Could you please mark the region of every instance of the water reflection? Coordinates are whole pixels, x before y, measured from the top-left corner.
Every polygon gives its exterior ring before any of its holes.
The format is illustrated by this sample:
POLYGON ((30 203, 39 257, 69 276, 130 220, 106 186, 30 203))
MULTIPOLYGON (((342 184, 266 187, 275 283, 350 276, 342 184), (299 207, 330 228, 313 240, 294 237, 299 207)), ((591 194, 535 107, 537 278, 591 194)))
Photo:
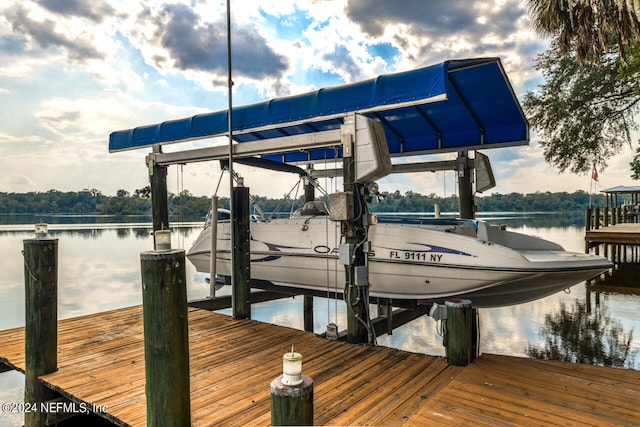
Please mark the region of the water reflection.
MULTIPOLYGON (((65 318, 133 305, 141 303, 139 253, 152 249, 153 244, 150 224, 105 222, 88 224, 50 224, 50 234, 60 239, 59 257, 60 265, 59 281, 60 317, 65 318)), ((544 350, 547 339, 539 334, 552 328, 546 323, 563 310, 569 314, 580 311, 575 306, 577 297, 589 309, 584 284, 578 284, 571 289, 572 294, 561 293, 530 303, 496 309, 480 310, 482 352, 527 356, 528 345, 544 350)), ((0 225, 0 301, 0 329, 21 326, 24 320, 23 260, 21 256, 22 240, 33 236, 33 225, 0 225)), ((395 331, 393 336, 379 339, 381 344, 418 352, 437 355, 442 354, 441 338, 437 333, 437 324, 425 316, 395 331)), ((558 242, 569 250, 582 251, 584 247, 584 231, 581 227, 536 226, 537 220, 519 228, 510 226, 512 230, 536 235, 558 242)), ((640 296, 609 292, 603 299, 602 305, 609 307, 611 322, 617 319, 629 331, 640 328, 640 317, 637 312, 640 296)), ((300 302, 296 300, 285 300, 279 303, 266 303, 252 310, 256 319, 301 328, 300 302)), ((173 222, 173 247, 188 248, 203 228, 200 222, 177 224, 173 222)), ((316 331, 323 332, 327 323, 343 310, 342 304, 316 298, 316 331)), ((195 272, 191 264, 187 262, 187 282, 189 299, 208 296, 208 286, 203 275, 195 272)), ((635 351, 640 347, 637 339, 631 339, 629 358, 640 359, 635 351)), ((637 278, 640 270, 627 274, 632 281, 637 278)), ((614 272, 613 281, 621 277, 619 272, 614 272)), ((613 328, 612 333, 621 332, 613 328)), ((504 218, 495 218, 501 222, 504 218)))
POLYGON ((583 228, 585 223, 584 212, 580 211, 569 211, 567 212, 537 213, 529 213, 507 212, 502 213, 494 212, 480 213, 477 217, 493 224, 507 224, 510 228, 531 227, 579 227, 583 228))
POLYGON ((626 263, 620 263, 615 266, 610 273, 597 278, 589 285, 589 290, 597 294, 604 293, 614 293, 634 295, 640 295, 640 264, 626 263))
MULTIPOLYGON (((603 280, 587 287, 583 283, 575 284, 569 293, 561 292, 543 299, 515 306, 480 310, 481 351, 487 353, 548 358, 636 369, 640 368, 640 342, 632 333, 640 329, 640 293, 637 288, 640 266, 631 266, 631 272, 623 265, 603 280), (619 285, 625 283, 636 285, 622 289, 619 285)), ((141 304, 140 267, 139 253, 153 248, 150 223, 118 223, 113 217, 96 219, 93 223, 72 224, 50 223, 50 235, 59 239, 59 318, 67 318, 134 305, 141 304)), ((22 250, 24 239, 33 238, 33 224, 41 218, 36 218, 27 225, 0 225, 0 330, 24 325, 24 286, 22 250)), ((527 218, 505 214, 491 220, 500 223, 506 223, 512 230, 536 235, 560 243, 568 250, 584 251, 584 228, 576 225, 563 226, 564 222, 559 216, 527 218)), ((438 333, 438 324, 431 318, 423 316, 385 336, 379 337, 378 344, 430 355, 443 356, 442 338, 438 333)), ((302 298, 289 298, 252 306, 252 319, 302 329, 302 298)), ((325 332, 327 323, 333 322, 346 329, 346 308, 342 301, 314 298, 314 328, 317 333, 325 332)), ((22 375, 10 372, 0 374, 0 402, 19 401, 24 394, 22 375)), ((173 222, 173 247, 189 248, 202 229, 202 222, 180 224, 173 222)), ((205 298, 210 290, 203 274, 199 273, 187 262, 187 290, 189 299, 205 298)), ((0 425, 21 425, 22 416, 13 424, 0 413, 0 425)), ((225 286, 218 295, 229 295, 230 288, 225 286)))
POLYGON ((633 331, 625 332, 624 328, 619 320, 612 318, 607 305, 597 305, 595 310, 590 310, 585 302, 576 300, 570 305, 561 302, 559 310, 545 315, 545 323, 541 330, 541 334, 544 339, 544 349, 529 344, 526 352, 530 357, 596 365, 621 368, 634 368, 634 361, 637 351, 632 351, 631 344, 633 337, 633 331))

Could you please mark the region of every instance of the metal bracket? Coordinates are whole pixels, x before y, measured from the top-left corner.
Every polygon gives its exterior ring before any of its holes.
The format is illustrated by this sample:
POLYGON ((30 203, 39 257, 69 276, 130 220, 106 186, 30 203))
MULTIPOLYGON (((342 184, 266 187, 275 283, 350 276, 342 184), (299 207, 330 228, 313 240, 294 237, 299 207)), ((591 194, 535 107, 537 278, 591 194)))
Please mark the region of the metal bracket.
POLYGON ((341 127, 341 141, 343 149, 343 158, 353 157, 353 145, 356 131, 355 114, 351 113, 344 117, 344 121, 341 127))
POLYGON ((149 154, 145 157, 145 161, 147 165, 148 169, 148 173, 150 177, 153 176, 154 172, 154 167, 156 163, 156 155, 158 155, 154 152, 149 154))

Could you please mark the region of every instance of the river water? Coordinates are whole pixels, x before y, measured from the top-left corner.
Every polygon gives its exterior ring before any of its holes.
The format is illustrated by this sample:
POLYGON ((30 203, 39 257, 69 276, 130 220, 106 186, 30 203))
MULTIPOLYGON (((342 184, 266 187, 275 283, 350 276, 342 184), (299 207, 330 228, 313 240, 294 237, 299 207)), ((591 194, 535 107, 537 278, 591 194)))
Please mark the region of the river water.
MULTIPOLYGON (((567 290, 533 302, 512 306, 479 310, 481 352, 526 357, 543 354, 585 363, 606 364, 613 360, 616 367, 640 370, 640 286, 597 295, 588 293, 585 283, 581 282, 567 290), (580 343, 595 337, 597 343, 589 349, 581 348, 580 343)), ((151 225, 138 218, 80 217, 44 217, 49 224, 50 236, 59 239, 59 290, 58 315, 60 319, 141 304, 140 253, 152 249, 151 225)), ((24 280, 22 250, 23 240, 33 238, 33 225, 8 224, 17 218, 0 218, 0 330, 24 326, 24 280)), ((536 235, 560 243, 568 250, 580 252, 584 251, 584 229, 578 216, 504 213, 487 216, 488 221, 507 225, 510 230, 536 235)), ((442 338, 439 333, 441 325, 429 317, 424 316, 394 331, 392 336, 378 337, 378 344, 429 355, 444 356, 442 338)), ((303 329, 303 308, 302 297, 252 305, 252 319, 303 329)), ((314 326, 316 333, 324 332, 328 323, 336 323, 342 329, 346 328, 345 308, 343 302, 314 297, 314 326)), ((24 392, 24 378, 19 372, 0 373, 0 403, 21 402, 24 392)), ((172 244, 174 248, 188 248, 201 231, 201 222, 173 222, 172 244)), ((188 299, 208 297, 209 286, 204 279, 208 276, 199 273, 187 262, 188 299)), ((22 414, 0 414, 0 426, 22 425, 22 414)), ((608 284, 616 286, 615 279, 607 278, 608 284)), ((218 295, 230 294, 225 286, 218 295)))

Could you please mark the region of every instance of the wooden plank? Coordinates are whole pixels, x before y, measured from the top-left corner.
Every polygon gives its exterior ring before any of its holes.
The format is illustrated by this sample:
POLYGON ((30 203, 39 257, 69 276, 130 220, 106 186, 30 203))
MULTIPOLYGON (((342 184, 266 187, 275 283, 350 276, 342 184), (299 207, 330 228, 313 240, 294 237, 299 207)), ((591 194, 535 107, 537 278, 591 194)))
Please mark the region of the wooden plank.
MULTIPOLYGON (((613 385, 604 385, 591 379, 558 374, 553 376, 547 375, 540 375, 537 383, 529 386, 525 389, 527 400, 540 403, 547 410, 557 406, 557 411, 566 416, 572 413, 572 419, 582 423, 587 421, 600 418, 600 423, 606 424, 608 419, 629 419, 640 415, 637 408, 637 393, 630 393, 629 389, 622 389, 613 385), (571 384, 571 387, 558 388, 557 384, 571 384), (589 414, 587 418, 583 418, 585 413, 589 414), (558 400, 555 396, 563 396, 558 400)), ((514 380, 501 382, 508 388, 515 389, 519 383, 514 380)))
MULTIPOLYGON (((520 387, 503 387, 501 383, 496 382, 489 384, 478 384, 474 382, 465 382, 460 375, 456 381, 451 383, 446 392, 439 395, 435 402, 441 407, 456 408, 456 413, 461 417, 468 420, 501 420, 510 419, 512 423, 523 425, 538 424, 565 425, 569 421, 577 422, 580 417, 580 412, 556 405, 550 399, 559 400, 557 395, 546 394, 547 400, 531 390, 523 380, 520 387), (482 396, 481 399, 474 399, 475 396, 482 396)), ((580 420, 580 424, 590 424, 585 420, 580 420)), ((589 413, 585 418, 593 419, 589 413)))
MULTIPOLYGON (((465 368, 448 366, 442 359, 380 347, 354 346, 323 340, 310 333, 253 321, 237 321, 223 315, 189 308, 189 335, 192 421, 194 426, 223 425, 268 425, 270 421, 269 383, 281 373, 281 356, 293 344, 304 357, 303 371, 315 380, 315 424, 348 425, 552 425, 611 424, 634 425, 640 417, 634 397, 640 393, 640 372, 503 356, 484 355, 465 368)), ((144 355, 140 306, 72 319, 59 322, 59 370, 40 378, 47 385, 73 401, 106 406, 108 413, 103 416, 118 425, 145 426, 146 422, 144 355)), ((0 331, 0 357, 10 365, 24 363, 23 329, 0 331)))
POLYGON ((430 411, 425 409, 431 400, 436 398, 463 369, 462 367, 447 366, 446 369, 439 370, 433 373, 419 383, 419 387, 410 391, 405 402, 400 406, 387 414, 379 414, 383 417, 378 423, 381 425, 389 425, 393 424, 399 420, 407 421, 417 414, 421 419, 424 415, 428 418, 433 415, 433 421, 439 420, 446 424, 445 419, 437 414, 435 415, 430 411), (424 414, 420 415, 421 411, 424 414))
POLYGON ((590 242, 621 244, 640 244, 640 223, 623 223, 609 226, 598 229, 590 230, 586 230, 585 239, 590 242))
POLYGON ((376 423, 375 419, 383 414, 388 413, 403 405, 412 395, 410 389, 421 385, 421 380, 426 376, 430 378, 433 364, 439 364, 430 358, 411 355, 407 362, 398 364, 396 369, 391 370, 390 376, 370 379, 372 388, 369 393, 370 399, 361 399, 358 404, 353 405, 350 411, 346 412, 334 418, 331 422, 341 425, 359 425, 369 423, 376 423), (379 390, 381 383, 384 388, 384 393, 379 390))

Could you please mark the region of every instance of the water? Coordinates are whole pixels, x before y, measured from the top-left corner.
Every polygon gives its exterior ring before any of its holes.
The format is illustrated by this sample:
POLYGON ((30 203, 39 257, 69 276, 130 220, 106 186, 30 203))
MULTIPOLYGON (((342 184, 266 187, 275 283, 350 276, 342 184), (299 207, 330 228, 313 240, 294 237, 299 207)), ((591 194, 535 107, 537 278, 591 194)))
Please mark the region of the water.
MULTIPOLYGON (((599 364, 606 360, 616 360, 620 367, 640 369, 640 288, 631 289, 631 294, 602 294, 597 305, 595 295, 588 296, 584 282, 575 285, 567 292, 561 292, 540 300, 514 306, 479 310, 481 335, 480 347, 482 352, 527 357, 531 354, 545 353, 570 360, 599 364), (614 336, 630 338, 628 348, 614 341, 601 340, 605 345, 586 351, 574 351, 575 342, 591 337, 614 336), (583 324, 583 328, 557 328, 568 319, 583 324), (587 297, 591 303, 591 313, 586 313, 587 297)), ((152 249, 151 225, 147 223, 119 223, 117 218, 103 218, 81 221, 75 216, 72 224, 50 224, 50 235, 59 239, 59 318, 63 319, 142 303, 140 283, 140 253, 152 249)), ((24 284, 22 250, 23 240, 33 237, 33 225, 13 225, 0 222, 0 330, 24 326, 24 284)), ((546 238, 562 244, 567 250, 582 252, 584 248, 584 231, 581 225, 566 225, 566 215, 517 215, 502 213, 490 220, 508 225, 509 229, 546 238)), ((430 318, 424 316, 392 332, 392 336, 379 336, 377 344, 425 354, 443 356, 442 338, 439 334, 440 325, 430 318)), ((252 305, 252 319, 303 329, 303 306, 302 297, 252 305)), ((317 333, 325 332, 327 323, 334 322, 343 330, 347 327, 344 303, 314 297, 314 328, 317 333)), ((0 403, 21 401, 24 393, 23 374, 8 372, 0 375, 0 403)), ((187 262, 188 299, 202 298, 208 295, 209 286, 204 279, 208 276, 199 273, 187 262)), ((201 223, 194 222, 181 224, 173 232, 173 247, 188 248, 201 230, 201 223)), ((22 425, 22 414, 0 414, 0 426, 22 425)), ((53 222, 71 222, 61 218, 47 220, 53 222)), ((226 287, 219 291, 219 295, 230 294, 226 287)))

